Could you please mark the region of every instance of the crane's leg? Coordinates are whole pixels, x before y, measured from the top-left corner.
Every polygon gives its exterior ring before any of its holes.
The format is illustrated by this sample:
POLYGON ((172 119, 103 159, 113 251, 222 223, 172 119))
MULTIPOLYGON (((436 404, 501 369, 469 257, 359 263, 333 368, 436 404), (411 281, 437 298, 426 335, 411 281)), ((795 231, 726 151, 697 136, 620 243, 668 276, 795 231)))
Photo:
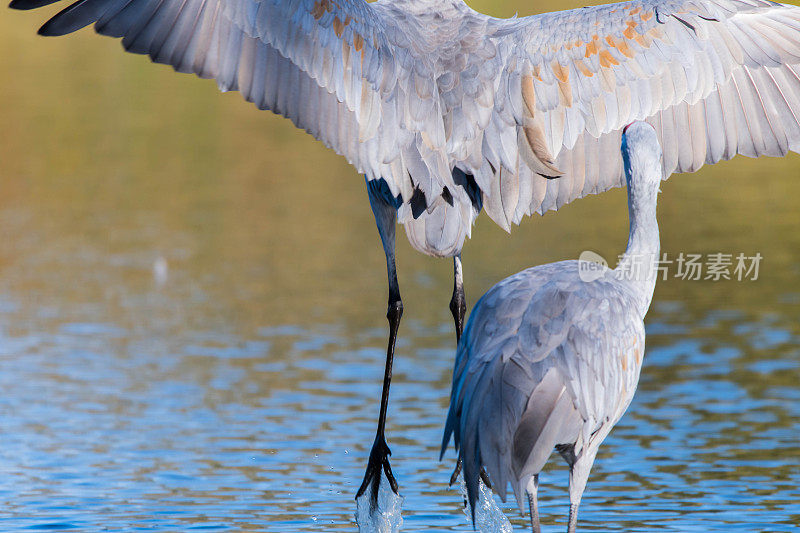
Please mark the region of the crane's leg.
POLYGON ((580 493, 576 496, 573 495, 572 480, 572 474, 570 477, 570 504, 568 524, 568 533, 576 533, 577 524, 578 506, 579 508, 580 501, 582 494, 580 493))
POLYGON ((464 326, 464 322, 466 311, 466 303, 463 285, 463 278, 461 256, 459 254, 454 257, 454 288, 451 300, 449 306, 454 319, 457 342, 458 343, 463 332, 464 326))
POLYGON ((532 533, 541 533, 539 516, 537 495, 538 491, 538 474, 535 474, 529 482, 526 489, 529 504, 532 533))
POLYGON ((588 449, 584 449, 575 459, 573 464, 570 464, 569 485, 570 507, 568 525, 568 533, 576 533, 578 508, 596 455, 597 450, 596 446, 588 449))
MULTIPOLYGON (((454 289, 449 306, 454 319, 457 345, 462 335, 465 323, 466 305, 465 293, 463 286, 463 276, 461 256, 458 253, 454 258, 454 289)), ((461 459, 458 457, 456 467, 450 478, 450 486, 454 484, 462 468, 461 459)), ((481 479, 488 488, 492 487, 491 482, 483 466, 480 472, 481 479)))
POLYGON ((385 473, 392 490, 398 494, 398 485, 392 473, 388 457, 391 453, 384 436, 395 344, 400 321, 403 313, 403 309, 396 272, 395 257, 395 241, 396 207, 387 201, 388 187, 384 182, 382 187, 376 186, 374 182, 368 182, 369 197, 384 250, 386 259, 389 287, 387 318, 389 322, 389 335, 379 417, 376 436, 370 454, 364 478, 355 498, 358 498, 370 487, 370 499, 371 509, 376 508, 381 477, 381 472, 385 473))

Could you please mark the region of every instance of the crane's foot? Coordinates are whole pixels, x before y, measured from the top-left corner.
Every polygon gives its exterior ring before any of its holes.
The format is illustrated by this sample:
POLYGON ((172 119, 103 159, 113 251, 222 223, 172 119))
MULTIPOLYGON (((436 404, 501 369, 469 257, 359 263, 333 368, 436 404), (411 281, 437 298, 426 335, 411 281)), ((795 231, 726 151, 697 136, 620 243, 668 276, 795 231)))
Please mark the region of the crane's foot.
POLYGON ((361 485, 356 495, 356 500, 370 487, 370 503, 371 509, 375 509, 377 506, 378 495, 381 478, 381 473, 384 472, 391 488, 394 493, 398 494, 398 485, 392 473, 389 458, 391 452, 385 440, 384 434, 380 433, 376 437, 371 450, 365 475, 361 485))
POLYGON ((451 475, 449 482, 449 486, 453 487, 452 486, 457 480, 462 468, 462 462, 460 458, 458 458, 456 463, 456 467, 451 475))
MULTIPOLYGON (((458 477, 461 472, 462 468, 462 463, 460 457, 457 461, 456 466, 453 472, 450 477, 449 486, 451 486, 457 481, 458 477)), ((480 473, 480 477, 486 487, 490 489, 492 488, 492 484, 484 467, 481 467, 480 473)))
POLYGON ((480 473, 481 480, 482 480, 484 484, 487 488, 492 489, 492 485, 489 477, 485 469, 485 468, 482 467, 480 473))

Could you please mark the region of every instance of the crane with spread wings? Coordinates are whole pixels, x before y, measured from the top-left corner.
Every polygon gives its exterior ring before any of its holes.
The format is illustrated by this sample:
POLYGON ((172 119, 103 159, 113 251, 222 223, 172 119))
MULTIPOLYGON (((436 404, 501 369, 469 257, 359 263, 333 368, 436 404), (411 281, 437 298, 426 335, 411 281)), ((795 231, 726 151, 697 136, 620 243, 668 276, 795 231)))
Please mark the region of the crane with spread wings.
MULTIPOLYGON (((506 231, 525 216, 557 208, 580 197, 625 184, 619 147, 623 125, 642 119, 654 126, 663 152, 663 172, 689 172, 738 154, 781 156, 800 147, 800 8, 764 0, 642 0, 501 20, 474 11, 461 0, 185 0, 77 0, 54 16, 40 30, 41 35, 64 35, 93 23, 97 33, 120 38, 125 49, 203 78, 214 78, 222 90, 236 90, 259 107, 281 114, 343 156, 364 176, 386 257, 389 286, 389 342, 377 433, 359 495, 370 485, 374 502, 383 470, 396 492, 384 431, 395 340, 403 309, 395 267, 395 226, 402 223, 412 247, 428 255, 454 258, 454 289, 450 305, 459 338, 463 329, 465 306, 460 252, 481 209, 506 231)), ((37 9, 59 0, 11 0, 12 9, 37 9)))

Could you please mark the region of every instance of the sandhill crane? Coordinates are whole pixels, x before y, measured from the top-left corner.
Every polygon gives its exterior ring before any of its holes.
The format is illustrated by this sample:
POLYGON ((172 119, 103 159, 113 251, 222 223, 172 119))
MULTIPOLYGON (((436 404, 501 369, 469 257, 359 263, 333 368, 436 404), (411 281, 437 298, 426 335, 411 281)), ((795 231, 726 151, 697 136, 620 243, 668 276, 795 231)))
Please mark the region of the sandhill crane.
MULTIPOLYGON (((123 47, 184 72, 215 79, 222 90, 236 90, 259 107, 284 115, 350 161, 365 176, 370 201, 387 261, 389 340, 377 432, 359 496, 371 482, 374 502, 382 469, 396 493, 384 432, 395 340, 403 310, 395 268, 395 224, 402 223, 412 247, 426 254, 454 259, 454 288, 450 304, 458 340, 466 311, 460 251, 481 208, 506 231, 527 215, 557 208, 577 198, 624 184, 619 147, 621 126, 639 118, 654 124, 663 148, 665 173, 684 172, 740 154, 781 156, 800 146, 800 9, 763 0, 660 0, 636 1, 512 19, 496 19, 474 11, 460 0, 309 0, 78 0, 50 19, 39 31, 44 35, 64 35, 93 23, 97 32, 122 39, 123 47)), ((11 8, 33 9, 59 0, 11 0, 11 8)))
POLYGON ((473 515, 481 469, 485 467, 494 489, 504 501, 509 480, 522 511, 522 495, 527 491, 533 532, 540 532, 537 504, 538 475, 555 447, 569 465, 569 533, 575 532, 578 506, 599 446, 631 402, 638 382, 645 345, 644 318, 652 298, 656 280, 659 245, 656 205, 662 175, 661 150, 654 128, 643 122, 634 122, 622 135, 622 152, 627 183, 630 226, 628 246, 617 267, 588 275, 580 272, 580 261, 565 261, 530 268, 509 277, 492 287, 474 307, 459 345, 454 369, 451 399, 442 446, 443 455, 453 433, 473 515))

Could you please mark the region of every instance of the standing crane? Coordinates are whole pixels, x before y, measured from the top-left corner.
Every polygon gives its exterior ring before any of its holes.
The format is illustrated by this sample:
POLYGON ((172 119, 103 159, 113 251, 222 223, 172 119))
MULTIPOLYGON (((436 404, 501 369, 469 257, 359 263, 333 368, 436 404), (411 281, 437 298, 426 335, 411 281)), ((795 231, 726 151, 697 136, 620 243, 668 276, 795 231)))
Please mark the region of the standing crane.
MULTIPOLYGON (((454 287, 450 305, 459 339, 466 310, 460 252, 481 208, 506 231, 527 215, 556 209, 572 200, 624 184, 619 146, 621 128, 635 119, 653 123, 664 151, 664 173, 688 172, 738 154, 782 156, 800 146, 800 8, 762 0, 642 0, 511 19, 495 19, 472 10, 461 0, 182 0, 77 0, 47 21, 38 33, 51 36, 65 35, 93 23, 97 33, 120 38, 125 49, 171 66, 177 71, 215 79, 222 91, 236 90, 259 107, 283 115, 346 158, 364 177, 387 263, 389 337, 378 427, 359 496, 371 485, 375 502, 382 470, 396 493, 384 432, 395 342, 403 308, 395 267, 395 225, 401 223, 413 248, 427 255, 454 258, 454 287)), ((34 9, 59 0, 11 0, 12 9, 34 9)))
POLYGON ((521 511, 523 494, 527 491, 533 533, 540 533, 537 499, 538 477, 554 447, 568 463, 570 504, 568 533, 575 533, 578 509, 598 448, 632 401, 638 383, 645 343, 644 317, 651 303, 657 276, 659 238, 656 214, 657 197, 662 176, 661 150, 655 129, 644 122, 635 122, 623 131, 622 153, 627 181, 630 228, 627 248, 615 270, 605 268, 588 278, 579 261, 564 261, 530 268, 509 277, 492 287, 474 307, 457 350, 450 405, 442 446, 442 456, 453 434, 474 520, 479 480, 485 467, 493 488, 504 501, 509 480, 521 511))

